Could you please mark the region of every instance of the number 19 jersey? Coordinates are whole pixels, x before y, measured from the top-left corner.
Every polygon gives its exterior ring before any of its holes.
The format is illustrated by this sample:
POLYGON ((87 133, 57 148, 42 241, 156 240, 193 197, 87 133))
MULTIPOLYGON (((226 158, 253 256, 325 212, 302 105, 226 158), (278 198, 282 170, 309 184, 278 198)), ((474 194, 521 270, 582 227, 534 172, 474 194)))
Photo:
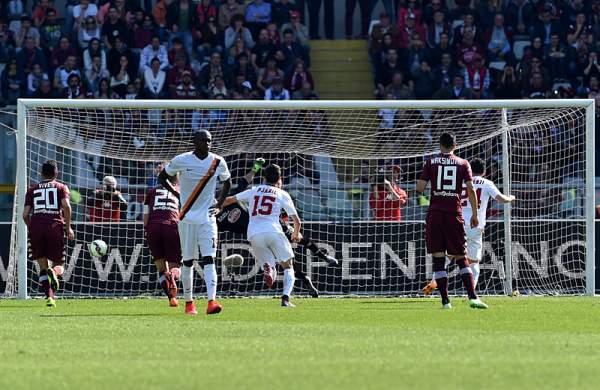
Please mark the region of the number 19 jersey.
POLYGON ((275 232, 284 234, 279 220, 282 208, 290 216, 297 215, 297 211, 289 194, 280 188, 268 185, 262 185, 254 187, 236 195, 236 200, 248 203, 249 207, 250 219, 247 234, 249 240, 254 236, 261 233, 271 233, 275 232))
POLYGON ((441 153, 428 158, 424 165, 420 180, 431 181, 431 190, 429 212, 433 210, 460 215, 461 215, 461 195, 463 183, 472 180, 472 174, 469 162, 451 153, 446 154, 441 153))

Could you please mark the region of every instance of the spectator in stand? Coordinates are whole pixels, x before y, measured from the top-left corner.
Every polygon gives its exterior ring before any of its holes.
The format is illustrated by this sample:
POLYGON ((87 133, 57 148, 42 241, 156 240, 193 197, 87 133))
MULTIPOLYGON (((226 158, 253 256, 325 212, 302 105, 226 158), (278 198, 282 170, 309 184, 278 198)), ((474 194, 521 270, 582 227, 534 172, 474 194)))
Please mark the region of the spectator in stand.
POLYGON ((222 31, 217 27, 216 17, 210 15, 202 27, 201 38, 196 44, 199 59, 203 62, 207 61, 211 52, 216 51, 223 53, 223 46, 224 36, 222 31))
POLYGON ((158 29, 158 32, 162 39, 164 39, 167 23, 167 7, 166 0, 158 0, 152 9, 151 14, 158 29))
POLYGON ((272 81, 271 86, 265 90, 265 94, 264 99, 267 100, 290 100, 290 94, 288 90, 283 87, 283 80, 279 77, 275 77, 272 81))
POLYGON ((130 75, 131 71, 129 64, 129 60, 126 55, 122 55, 119 59, 119 68, 117 72, 111 72, 110 87, 113 92, 117 94, 120 98, 124 98, 127 93, 127 87, 131 79, 130 75))
POLYGON ((413 76, 417 73, 423 60, 427 61, 429 57, 428 52, 422 39, 422 36, 417 33, 413 33, 409 45, 407 52, 407 62, 406 66, 409 70, 410 75, 413 76))
POLYGON ((76 5, 73 9, 73 16, 74 22, 73 29, 76 31, 80 30, 84 24, 84 21, 89 17, 95 18, 98 12, 97 6, 93 3, 90 3, 90 0, 80 0, 80 4, 76 5))
POLYGON ((440 42, 433 47, 429 52, 430 60, 431 58, 432 65, 436 66, 440 65, 443 54, 448 54, 451 58, 454 53, 454 51, 450 43, 450 36, 446 33, 440 33, 440 42))
POLYGON ((390 84, 386 86, 383 92, 380 97, 386 97, 390 95, 396 100, 405 100, 414 99, 415 96, 411 88, 404 83, 404 78, 402 72, 397 72, 393 74, 392 79, 390 84))
POLYGON ((231 69, 230 74, 230 84, 239 77, 243 77, 244 81, 249 81, 252 85, 256 85, 257 77, 254 67, 250 64, 249 55, 245 52, 241 52, 237 57, 235 63, 231 69))
POLYGON ((522 97, 530 99, 543 99, 549 97, 549 91, 548 87, 544 82, 542 74, 538 72, 536 72, 531 75, 531 80, 528 87, 525 88, 522 92, 522 97))
POLYGON ((23 1, 19 0, 9 0, 7 7, 5 3, 6 2, 2 2, 2 7, 3 9, 5 5, 6 6, 8 13, 9 18, 14 19, 20 17, 24 14, 24 6, 23 1))
POLYGON ((119 222, 121 218, 121 212, 127 210, 127 202, 117 188, 117 182, 114 176, 104 176, 102 183, 102 187, 95 190, 93 194, 85 201, 88 208, 89 218, 90 222, 119 222))
POLYGON ((174 64, 169 70, 167 74, 167 84, 170 96, 172 95, 177 87, 181 82, 181 76, 184 71, 190 71, 192 78, 192 82, 196 81, 195 80, 195 75, 191 68, 190 68, 188 64, 186 55, 184 50, 184 53, 177 53, 175 59, 174 64))
POLYGON ((121 68, 121 57, 123 56, 127 57, 128 62, 131 74, 132 77, 134 72, 138 69, 134 60, 134 57, 131 51, 127 46, 123 39, 119 36, 117 36, 114 41, 113 47, 108 51, 107 56, 107 67, 111 75, 115 76, 114 75, 120 72, 121 68))
POLYGON ((63 66, 56 69, 54 76, 54 88, 60 95, 64 95, 64 89, 68 87, 68 80, 70 76, 74 74, 81 77, 80 71, 77 68, 77 60, 75 55, 69 55, 66 59, 63 66))
POLYGON ((201 98, 200 92, 193 86, 192 79, 190 71, 184 71, 182 74, 181 82, 174 91, 173 96, 174 99, 197 99, 201 98))
POLYGON ((371 34, 371 40, 370 51, 372 58, 376 58, 378 54, 383 51, 384 41, 385 36, 389 37, 388 43, 385 45, 388 47, 395 46, 399 38, 399 33, 397 27, 391 23, 391 20, 389 14, 385 12, 381 12, 379 16, 379 21, 373 26, 371 34))
POLYGON ((258 71, 266 66, 267 59, 275 54, 276 46, 269 42, 268 33, 266 29, 262 29, 259 34, 257 42, 252 49, 252 63, 258 73, 258 71))
POLYGON ((445 14, 440 10, 438 10, 433 13, 433 20, 427 25, 426 34, 426 40, 428 47, 433 48, 440 44, 442 39, 440 35, 444 34, 448 37, 448 41, 451 41, 452 31, 451 26, 447 23, 445 19, 445 14))
POLYGON ((47 70, 47 65, 46 58, 42 49, 36 46, 35 41, 32 37, 27 37, 25 41, 24 47, 17 53, 17 59, 19 67, 19 70, 23 75, 25 77, 31 72, 34 64, 39 64, 43 70, 47 70))
POLYGON ((269 41, 275 45, 279 45, 281 42, 281 36, 275 22, 269 22, 266 27, 267 33, 268 31, 269 41))
POLYGON ((154 35, 151 40, 151 43, 144 48, 140 56, 140 68, 139 66, 140 73, 144 73, 148 69, 150 69, 151 65, 151 61, 155 58, 159 59, 160 63, 160 69, 163 70, 168 68, 169 64, 168 54, 167 50, 164 45, 161 44, 160 39, 158 35, 154 35))
POLYGON ((244 26, 244 19, 243 15, 239 14, 232 15, 230 26, 226 29, 225 34, 225 52, 229 53, 230 50, 234 45, 238 39, 244 40, 244 46, 247 48, 252 49, 255 44, 251 33, 249 29, 244 26))
POLYGON ((291 22, 292 11, 298 13, 298 20, 300 15, 298 11, 298 6, 288 0, 280 0, 273 3, 272 8, 272 20, 276 23, 277 27, 284 31, 283 26, 291 22))
POLYGON ((487 53, 489 61, 499 61, 512 59, 512 52, 511 48, 512 44, 512 35, 504 25, 504 16, 501 14, 496 14, 494 18, 494 24, 486 33, 484 39, 487 49, 487 53))
POLYGON ((219 95, 225 98, 229 95, 228 92, 227 88, 225 85, 225 81, 222 76, 217 76, 211 88, 209 88, 208 95, 208 97, 212 99, 216 99, 219 95))
POLYGON ((563 40, 563 30, 558 20, 553 19, 553 15, 554 9, 552 4, 546 4, 541 12, 538 17, 539 20, 532 26, 530 28, 530 37, 532 40, 536 37, 541 37, 544 44, 549 44, 551 35, 554 33, 558 34, 563 40))
POLYGON ((94 39, 101 40, 101 28, 97 25, 95 17, 90 16, 86 18, 84 26, 83 24, 78 32, 78 39, 79 45, 82 50, 85 50, 88 46, 91 40, 94 39))
POLYGON ((308 52, 309 48, 309 41, 310 37, 308 28, 300 22, 300 12, 296 11, 291 11, 290 16, 290 22, 283 24, 281 28, 282 32, 289 30, 293 32, 294 36, 294 41, 298 43, 308 52))
POLYGON ((17 104, 17 99, 21 97, 21 90, 23 86, 22 77, 20 73, 16 59, 9 60, 0 77, 0 85, 2 92, 2 97, 6 104, 13 105, 17 104))
POLYGON ((560 42, 558 34, 555 33, 551 35, 550 44, 545 46, 544 51, 544 64, 549 71, 551 78, 554 79, 562 77, 566 74, 567 64, 567 50, 564 45, 560 42))
POLYGON ((458 73, 458 71, 455 67, 452 62, 452 58, 450 53, 444 53, 441 57, 440 65, 436 68, 434 73, 436 81, 435 86, 436 90, 447 88, 452 84, 453 80, 452 81, 453 75, 458 73))
POLYGON ((583 71, 584 81, 583 79, 584 84, 588 85, 590 77, 594 77, 596 78, 600 77, 600 64, 598 58, 597 52, 593 51, 589 53, 588 60, 586 66, 583 71))
POLYGON ((266 67, 259 69, 258 75, 257 84, 258 89, 264 93, 271 85, 274 79, 277 78, 282 79, 284 75, 283 71, 276 66, 277 63, 275 58, 272 56, 267 59, 266 67))
POLYGON ((39 87, 32 96, 32 98, 41 99, 52 99, 56 97, 55 93, 52 89, 52 85, 50 80, 42 80, 39 87))
POLYGON ((544 53, 544 46, 540 37, 535 37, 532 41, 530 46, 525 47, 523 56, 525 57, 532 56, 539 57, 537 58, 543 59, 544 53))
POLYGON ((27 79, 27 84, 26 97, 32 97, 39 88, 43 80, 49 80, 48 73, 44 72, 40 64, 34 64, 31 73, 28 74, 27 79))
POLYGON ((93 54, 91 57, 89 68, 86 66, 85 70, 86 90, 89 96, 90 95, 94 96, 99 89, 101 80, 108 79, 110 75, 106 67, 102 65, 102 57, 98 54, 93 54))
POLYGON ((481 45, 474 41, 474 35, 473 30, 465 29, 462 34, 462 41, 457 45, 456 50, 456 60, 460 68, 466 67, 466 64, 470 62, 475 54, 479 54, 481 57, 485 57, 485 52, 481 45))
POLYGON ((408 47, 413 36, 416 34, 418 35, 420 40, 424 42, 426 36, 425 29, 421 25, 417 24, 415 15, 411 13, 406 14, 406 19, 405 23, 399 31, 399 48, 406 48, 408 47))
POLYGON ((32 38, 34 41, 36 47, 39 47, 40 43, 40 35, 39 31, 36 27, 32 26, 32 22, 30 16, 23 16, 21 19, 21 24, 19 32, 15 36, 15 47, 20 48, 24 45, 26 38, 32 38))
POLYGON ((165 94, 164 88, 166 80, 166 76, 165 72, 161 68, 161 63, 159 59, 155 57, 151 61, 151 66, 145 70, 143 74, 144 78, 144 97, 150 99, 154 99, 163 98, 165 94))
POLYGON ((475 18, 472 12, 469 11, 463 15, 463 23, 455 28, 454 29, 452 37, 453 37, 453 42, 455 43, 463 41, 463 37, 466 31, 468 31, 472 33, 473 38, 474 42, 478 40, 480 34, 475 23, 475 18))
POLYGON ((218 17, 218 22, 219 28, 224 32, 228 27, 232 26, 231 22, 232 18, 236 15, 241 15, 241 20, 243 21, 245 13, 245 5, 241 4, 235 0, 226 0, 226 2, 222 3, 219 8, 218 17))
POLYGON ((363 39, 368 39, 368 30, 372 11, 370 1, 368 0, 345 0, 345 31, 346 39, 353 39, 353 24, 354 14, 356 7, 357 1, 360 9, 360 28, 361 34, 356 38, 363 39))
POLYGON ((99 99, 111 99, 114 97, 112 92, 110 89, 110 84, 108 78, 104 78, 100 80, 100 81, 98 90, 93 94, 94 98, 99 99))
POLYGON ((443 99, 447 100, 452 99, 458 99, 463 100, 472 98, 471 91, 464 87, 464 80, 463 76, 459 74, 455 74, 452 78, 452 85, 448 87, 444 87, 437 91, 434 95, 434 99, 443 99))
POLYGON ((68 56, 76 56, 76 51, 71 45, 69 39, 65 37, 60 38, 58 47, 51 51, 50 64, 49 69, 51 72, 64 64, 68 56))
POLYGON ((33 25, 38 28, 42 26, 46 20, 47 15, 47 11, 51 9, 54 10, 55 15, 59 14, 58 13, 51 0, 41 0, 35 8, 34 8, 32 16, 33 16, 33 25))
POLYGON ((54 48, 58 46, 60 39, 62 35, 62 24, 57 21, 57 13, 56 9, 52 8, 48 8, 46 11, 46 16, 43 23, 40 27, 40 32, 41 48, 46 51, 47 54, 52 52, 54 48))
MULTIPOLYGON (((307 4, 309 16, 309 31, 310 39, 321 39, 319 33, 320 15, 320 11, 322 3, 324 8, 324 26, 325 38, 330 40, 334 39, 334 29, 335 25, 334 12, 334 0, 307 0, 307 4)), ((300 10, 303 11, 303 7, 299 6, 300 10)))
POLYGON ((265 28, 267 24, 271 19, 271 4, 262 0, 254 0, 249 3, 246 9, 245 20, 250 30, 255 35, 261 30, 265 28))
POLYGON ((521 76, 523 79, 524 87, 526 90, 531 82, 532 76, 534 73, 538 73, 542 74, 543 84, 548 86, 552 81, 547 70, 542 67, 542 61, 537 57, 532 57, 529 63, 525 60, 521 62, 521 76))
POLYGON ((388 52, 387 59, 383 63, 381 67, 378 72, 375 76, 375 82, 378 90, 377 94, 383 95, 386 86, 390 84, 392 80, 393 75, 398 72, 406 73, 406 69, 405 64, 400 63, 396 50, 390 49, 388 52))
POLYGON ((147 15, 144 15, 141 25, 136 24, 133 29, 132 49, 139 53, 148 45, 151 44, 152 37, 158 34, 160 36, 157 31, 151 17, 147 15))
POLYGON ((407 203, 408 197, 407 193, 398 186, 398 182, 402 174, 402 170, 399 166, 395 165, 390 168, 388 175, 383 172, 376 176, 371 191, 369 198, 369 202, 375 221, 401 221, 401 207, 407 203), (385 177, 389 175, 389 180, 385 177))
POLYGON ((495 91, 495 98, 500 99, 519 99, 521 96, 520 81, 518 78, 513 66, 506 64, 498 82, 495 91))
POLYGON ((228 56, 228 65, 233 65, 236 60, 241 54, 245 54, 249 57, 251 54, 251 50, 245 46, 245 45, 244 41, 240 38, 238 38, 233 46, 229 49, 228 56))
POLYGON ((217 9, 213 3, 212 5, 212 0, 201 0, 198 4, 196 8, 196 19, 195 21, 197 25, 196 30, 197 31, 201 30, 202 26, 207 23, 209 18, 212 17, 216 19, 217 15, 217 9))
POLYGON ((209 89, 213 87, 216 77, 220 77, 224 79, 226 74, 225 68, 222 62, 222 55, 218 52, 214 52, 211 54, 210 61, 202 69, 200 73, 200 88, 203 95, 208 95, 209 89))
POLYGON ((300 91, 305 83, 309 83, 311 86, 311 90, 314 89, 314 81, 310 71, 305 69, 303 60, 299 59, 295 61, 294 70, 289 72, 285 80, 284 86, 293 94, 298 91, 300 91))
POLYGON ((422 20, 422 13, 421 9, 417 5, 417 0, 406 0, 403 6, 399 8, 397 23, 399 31, 402 31, 406 24, 407 16, 410 15, 415 19, 417 25, 421 26, 423 21, 422 20))
POLYGON ((84 71, 90 70, 92 67, 92 57, 96 56, 100 57, 100 65, 101 69, 106 70, 107 68, 107 62, 106 55, 101 47, 101 41, 97 38, 93 38, 90 42, 89 47, 83 51, 83 57, 84 71))
POLYGON ((534 3, 530 0, 511 0, 508 4, 505 11, 506 23, 512 33, 521 35, 528 34, 528 30, 529 26, 533 26, 536 21, 536 13, 534 3))
POLYGON ((101 32, 104 44, 108 49, 112 49, 118 36, 126 45, 129 41, 129 33, 127 25, 119 16, 118 11, 116 7, 111 5, 108 11, 108 20, 104 21, 101 32))
POLYGON ((298 90, 292 94, 292 99, 295 100, 307 100, 318 99, 318 95, 313 91, 312 86, 309 82, 304 82, 300 90, 298 90))
POLYGON ((63 91, 63 98, 70 99, 82 99, 86 97, 85 90, 81 83, 81 79, 79 75, 74 73, 69 76, 67 82, 67 87, 63 91))
POLYGON ((449 20, 450 14, 445 1, 439 0, 432 0, 430 4, 424 7, 423 14, 423 22, 427 25, 431 25, 434 21, 434 15, 437 11, 444 13, 444 20, 449 20))
MULTIPOLYGON (((293 32, 289 30, 285 30, 283 41, 276 50, 275 57, 278 62, 278 67, 284 71, 284 73, 289 73, 296 62, 299 60, 306 64, 306 56, 304 51, 300 44, 296 43, 293 38, 293 32)), ((307 66, 310 66, 308 62, 307 66)))
POLYGON ((575 23, 570 25, 567 31, 567 44, 572 45, 579 39, 582 34, 585 34, 589 36, 592 36, 594 32, 592 26, 587 23, 586 16, 585 12, 578 12, 575 19, 575 23))
POLYGON ((427 60, 421 60, 421 66, 415 74, 413 79, 414 85, 414 97, 418 100, 425 100, 430 99, 435 91, 436 77, 431 68, 427 60))
POLYGON ((483 58, 480 55, 476 54, 472 57, 472 61, 468 63, 464 71, 465 88, 469 88, 473 99, 485 99, 490 98, 490 77, 489 70, 485 67, 483 58))
POLYGON ((397 45, 397 40, 394 40, 390 34, 385 34, 383 37, 381 46, 378 51, 371 53, 374 67, 377 69, 381 68, 384 61, 387 60, 388 54, 390 50, 395 50, 397 54, 399 52, 404 53, 402 57, 406 57, 406 51, 403 49, 399 49, 397 45))

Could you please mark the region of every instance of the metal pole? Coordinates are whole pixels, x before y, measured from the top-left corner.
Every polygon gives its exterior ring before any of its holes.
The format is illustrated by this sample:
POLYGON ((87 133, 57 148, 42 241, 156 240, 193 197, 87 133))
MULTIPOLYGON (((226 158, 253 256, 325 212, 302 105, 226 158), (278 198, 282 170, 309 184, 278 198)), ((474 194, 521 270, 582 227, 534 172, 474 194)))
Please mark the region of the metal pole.
POLYGON ((16 146, 17 150, 16 171, 16 186, 17 192, 15 201, 17 205, 17 248, 16 255, 18 282, 18 299, 28 299, 28 294, 27 278, 28 276, 27 227, 22 218, 24 208, 27 185, 27 156, 26 151, 27 147, 26 132, 26 106, 20 99, 17 104, 17 129, 16 146))
POLYGON ((595 295, 595 158, 594 154, 595 150, 595 103, 590 103, 586 109, 586 185, 585 192, 586 196, 585 207, 586 229, 586 295, 595 295))
MULTIPOLYGON (((513 290, 513 270, 511 223, 511 204, 507 202, 504 206, 504 239, 505 261, 505 283, 504 290, 506 295, 511 295, 513 290)), ((511 172, 510 161, 508 116, 507 109, 503 107, 502 112, 502 161, 503 183, 503 190, 504 194, 511 195, 511 172)))

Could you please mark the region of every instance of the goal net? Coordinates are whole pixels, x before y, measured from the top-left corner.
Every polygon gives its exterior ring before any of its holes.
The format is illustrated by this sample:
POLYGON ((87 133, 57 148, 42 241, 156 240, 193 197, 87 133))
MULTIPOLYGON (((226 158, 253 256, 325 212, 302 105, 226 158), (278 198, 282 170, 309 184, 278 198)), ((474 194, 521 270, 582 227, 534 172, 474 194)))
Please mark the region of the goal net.
MULTIPOLYGON (((66 245, 63 296, 130 296, 159 294, 158 276, 144 238, 142 219, 144 195, 156 182, 159 164, 192 149, 192 135, 201 128, 211 131, 214 141, 213 152, 226 157, 234 183, 251 169, 254 159, 260 157, 284 167, 284 187, 291 194, 303 220, 303 233, 340 261, 339 267, 330 267, 305 247, 295 247, 297 260, 322 294, 395 295, 416 296, 432 275, 432 262, 425 249, 424 231, 428 197, 416 194, 415 186, 425 158, 438 150, 437 139, 442 132, 451 131, 458 137, 457 155, 469 159, 480 156, 486 163, 487 175, 503 193, 513 193, 518 200, 509 207, 490 201, 478 289, 481 294, 583 294, 593 292, 593 154, 593 101, 459 101, 417 102, 390 101, 356 102, 114 101, 44 101, 22 100, 19 104, 18 152, 20 161, 10 254, 0 292, 21 297, 40 295, 37 265, 27 257, 27 231, 20 218, 26 187, 38 181, 41 164, 50 158, 59 161, 60 180, 70 186, 75 238, 66 245), (105 175, 113 175, 128 204, 117 222, 90 222, 88 202, 105 175), (87 246, 96 238, 108 242, 109 253, 101 258, 91 257, 87 246), (385 181, 406 192, 407 200, 396 200, 385 181)), ((264 288, 261 273, 245 238, 221 232, 217 260, 220 295, 274 294, 264 288), (237 252, 246 260, 241 267, 225 267, 220 259, 237 252)), ((458 295, 464 291, 451 265, 450 288, 458 295)), ((198 295, 203 293, 203 283, 195 283, 198 295)), ((305 293, 298 281, 295 293, 305 293)), ((196 267, 198 279, 202 277, 201 267, 196 267)))

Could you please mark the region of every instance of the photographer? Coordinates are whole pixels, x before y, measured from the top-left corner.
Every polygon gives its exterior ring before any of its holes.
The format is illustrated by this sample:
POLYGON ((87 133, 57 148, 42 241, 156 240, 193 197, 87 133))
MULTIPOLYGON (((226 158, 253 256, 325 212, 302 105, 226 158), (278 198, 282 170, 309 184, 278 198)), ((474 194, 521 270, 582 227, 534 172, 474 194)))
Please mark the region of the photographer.
POLYGON ((105 176, 103 179, 103 183, 102 188, 96 189, 92 197, 88 198, 86 203, 89 210, 89 218, 90 222, 120 222, 121 212, 127 210, 127 202, 123 197, 120 191, 117 190, 117 182, 114 176, 105 176))
POLYGON ((389 181, 384 172, 382 172, 376 176, 374 181, 369 199, 370 206, 373 211, 374 219, 378 221, 401 221, 401 213, 400 208, 407 203, 408 196, 406 192, 400 188, 397 184, 402 174, 401 166, 395 165, 390 167, 388 175, 389 181))

